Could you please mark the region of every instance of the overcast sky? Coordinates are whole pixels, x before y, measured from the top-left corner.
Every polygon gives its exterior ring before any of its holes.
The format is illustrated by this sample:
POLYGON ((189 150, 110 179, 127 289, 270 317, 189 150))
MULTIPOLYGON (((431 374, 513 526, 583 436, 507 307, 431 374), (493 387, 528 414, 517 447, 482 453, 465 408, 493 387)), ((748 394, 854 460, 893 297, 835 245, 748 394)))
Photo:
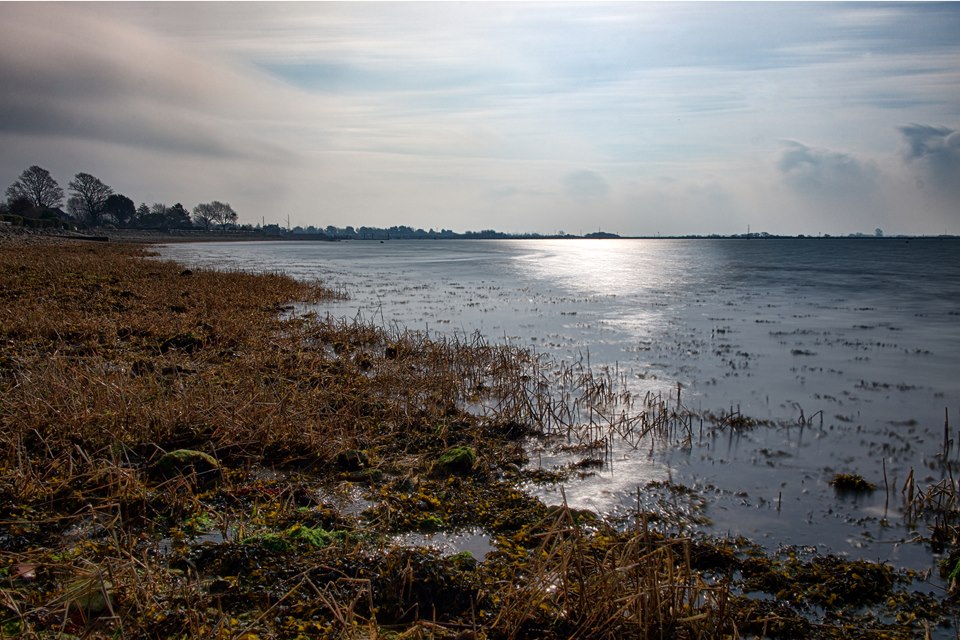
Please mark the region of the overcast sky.
POLYGON ((63 187, 78 171, 91 173, 136 202, 194 205, 216 199, 231 203, 243 222, 389 226, 401 224, 436 229, 587 233, 598 229, 632 235, 765 231, 790 234, 867 232, 960 234, 960 4, 893 3, 187 3, 4 3, 0 9, 0 189, 34 163, 48 169, 63 187))

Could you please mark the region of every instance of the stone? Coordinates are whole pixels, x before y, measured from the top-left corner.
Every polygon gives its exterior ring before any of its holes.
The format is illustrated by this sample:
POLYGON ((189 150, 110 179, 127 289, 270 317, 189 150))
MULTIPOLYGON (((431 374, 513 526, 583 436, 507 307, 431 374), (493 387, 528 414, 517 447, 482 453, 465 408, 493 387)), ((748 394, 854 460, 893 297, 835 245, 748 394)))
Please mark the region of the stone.
POLYGON ((472 471, 476 462, 476 453, 473 448, 466 446, 458 446, 449 448, 440 455, 433 467, 433 471, 435 475, 467 475, 472 471))
POLYGON ((204 488, 211 487, 219 483, 222 478, 222 472, 219 462, 209 454, 199 451, 187 449, 181 449, 166 453, 156 462, 153 468, 154 475, 164 480, 168 480, 178 477, 195 478, 198 486, 204 488))
POLYGON ((369 464, 369 458, 364 451, 353 449, 348 449, 338 453, 336 457, 336 465, 339 470, 351 472, 358 471, 366 468, 369 464))

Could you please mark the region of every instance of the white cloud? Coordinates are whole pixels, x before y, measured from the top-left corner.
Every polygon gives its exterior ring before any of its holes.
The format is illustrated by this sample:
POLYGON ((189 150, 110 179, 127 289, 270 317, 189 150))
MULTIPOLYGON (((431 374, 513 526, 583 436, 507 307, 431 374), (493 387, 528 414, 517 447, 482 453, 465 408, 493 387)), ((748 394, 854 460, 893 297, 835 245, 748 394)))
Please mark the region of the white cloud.
POLYGON ((908 163, 920 165, 935 179, 944 185, 960 185, 960 132, 947 127, 916 124, 899 127, 907 145, 903 156, 908 163))
POLYGON ((261 133, 264 122, 281 120, 296 112, 290 90, 266 78, 250 77, 249 73, 226 62, 201 58, 146 31, 87 15, 82 5, 43 4, 5 8, 4 37, 0 38, 0 81, 6 89, 0 97, 0 130, 120 144, 194 156, 241 157, 278 162, 291 150, 278 148, 261 133))
POLYGON ((747 226, 800 233, 804 223, 858 231, 876 215, 894 215, 894 206, 922 211, 917 230, 940 224, 948 203, 930 196, 940 189, 951 138, 904 163, 897 147, 904 122, 937 122, 956 127, 960 46, 948 27, 959 22, 960 9, 821 5, 588 4, 488 3, 110 3, 0 4, 0 177, 11 181, 31 163, 47 167, 64 183, 76 172, 89 171, 136 200, 230 201, 244 221, 292 219, 303 224, 396 224, 463 229, 494 226, 517 231, 575 230, 587 219, 623 233, 739 232, 747 226), (930 187, 890 195, 888 184, 913 184, 918 177, 930 187), (899 23, 929 27, 899 33, 899 23), (781 139, 802 141, 779 148, 781 139))
POLYGON ((923 202, 928 208, 943 212, 948 226, 960 222, 960 132, 948 127, 917 124, 899 127, 905 143, 903 155, 907 170, 912 178, 914 186, 919 193, 923 202))
POLYGON ((794 141, 787 141, 778 163, 778 168, 789 185, 804 196, 820 199, 829 198, 854 199, 863 198, 875 188, 878 171, 871 163, 861 161, 849 154, 823 149, 815 149, 794 141))

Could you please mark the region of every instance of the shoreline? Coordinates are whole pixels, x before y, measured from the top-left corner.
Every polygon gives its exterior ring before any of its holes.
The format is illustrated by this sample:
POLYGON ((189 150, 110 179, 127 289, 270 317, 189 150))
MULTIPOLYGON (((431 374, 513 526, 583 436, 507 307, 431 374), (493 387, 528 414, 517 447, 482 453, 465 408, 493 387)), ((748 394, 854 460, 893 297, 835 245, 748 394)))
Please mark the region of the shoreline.
POLYGON ((636 240, 773 241, 849 241, 885 243, 919 241, 946 241, 959 240, 958 235, 887 236, 878 237, 865 235, 855 236, 763 236, 756 234, 749 236, 619 236, 615 237, 547 236, 528 237, 521 234, 515 237, 491 238, 464 235, 453 238, 374 238, 368 239, 319 237, 315 235, 290 233, 279 235, 262 235, 236 231, 172 230, 168 231, 128 229, 98 229, 89 233, 47 229, 37 229, 6 225, 0 227, 0 243, 36 244, 55 240, 98 241, 138 244, 148 244, 224 242, 348 242, 435 241, 532 240, 580 240, 603 241, 636 240))
POLYGON ((717 635, 737 630, 784 638, 796 633, 838 637, 865 626, 904 638, 947 619, 949 605, 908 593, 885 565, 828 558, 769 558, 745 541, 691 539, 654 514, 638 514, 635 522, 611 523, 591 513, 546 506, 515 489, 525 473, 525 439, 544 436, 522 413, 505 412, 481 420, 458 407, 479 392, 527 402, 525 352, 391 335, 371 327, 280 316, 289 303, 330 293, 283 277, 185 269, 173 263, 143 260, 144 245, 79 243, 50 238, 18 247, 0 243, 5 296, 0 357, 6 452, 0 481, 10 497, 0 513, 1 568, 18 606, 2 623, 22 633, 53 629, 68 619, 68 630, 101 638, 121 630, 161 637, 222 632, 289 637, 345 633, 357 623, 379 634, 414 632, 439 637, 564 637, 579 630, 597 638, 656 632, 717 635), (481 530, 493 547, 483 558, 391 543, 400 534, 449 534, 481 530), (831 622, 812 620, 803 602, 813 602, 831 615, 831 622), (644 613, 640 619, 608 607, 624 600, 644 613), (666 609, 651 605, 652 593, 677 593, 666 609), (171 461, 164 456, 177 450, 205 454, 171 461), (771 600, 737 596, 737 592, 765 592, 771 600), (895 623, 871 615, 872 610, 886 610, 895 623), (636 589, 636 578, 654 590, 636 589))

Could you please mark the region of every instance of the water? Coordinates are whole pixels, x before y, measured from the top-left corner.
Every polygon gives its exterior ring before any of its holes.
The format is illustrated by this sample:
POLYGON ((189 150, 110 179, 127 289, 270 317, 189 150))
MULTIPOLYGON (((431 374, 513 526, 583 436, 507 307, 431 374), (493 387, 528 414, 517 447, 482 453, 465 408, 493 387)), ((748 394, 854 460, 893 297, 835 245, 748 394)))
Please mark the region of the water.
MULTIPOLYGON (((616 367, 635 390, 675 394, 679 382, 684 405, 698 412, 738 411, 774 425, 740 432, 697 433, 691 448, 616 448, 612 462, 591 476, 563 487, 570 506, 610 513, 627 512, 636 506, 638 485, 667 480, 697 488, 706 503, 685 505, 713 533, 743 534, 773 550, 783 545, 815 546, 818 550, 923 570, 935 566, 928 546, 911 540, 921 533, 905 525, 900 490, 911 469, 923 488, 948 474, 937 456, 942 447, 946 408, 954 441, 950 459, 960 460, 957 406, 960 389, 960 241, 944 239, 708 240, 408 241, 320 243, 220 243, 163 245, 161 255, 190 265, 273 271, 345 288, 352 299, 318 306, 319 312, 437 334, 482 332, 490 341, 527 346, 558 360, 616 367), (880 487, 873 495, 838 496, 828 482, 835 472, 856 472, 880 487)), ((651 504, 677 497, 641 489, 641 499, 651 504)), ((530 487, 548 502, 560 501, 559 489, 530 487)), ((547 450, 534 456, 534 464, 550 464, 560 460, 547 450)))

